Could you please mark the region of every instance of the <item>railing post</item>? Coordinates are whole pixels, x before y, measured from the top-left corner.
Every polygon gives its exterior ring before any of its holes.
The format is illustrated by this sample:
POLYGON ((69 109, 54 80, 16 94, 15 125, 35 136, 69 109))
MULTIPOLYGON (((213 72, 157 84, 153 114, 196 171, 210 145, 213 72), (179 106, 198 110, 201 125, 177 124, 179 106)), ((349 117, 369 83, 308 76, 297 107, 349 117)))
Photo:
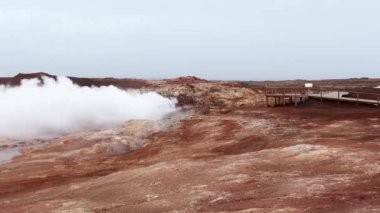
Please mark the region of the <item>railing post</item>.
POLYGON ((338 89, 338 104, 340 104, 340 91, 338 89))
POLYGON ((356 105, 359 105, 359 93, 355 93, 357 94, 357 101, 356 105))
POLYGON ((321 87, 320 94, 320 102, 322 102, 323 96, 323 89, 321 87))

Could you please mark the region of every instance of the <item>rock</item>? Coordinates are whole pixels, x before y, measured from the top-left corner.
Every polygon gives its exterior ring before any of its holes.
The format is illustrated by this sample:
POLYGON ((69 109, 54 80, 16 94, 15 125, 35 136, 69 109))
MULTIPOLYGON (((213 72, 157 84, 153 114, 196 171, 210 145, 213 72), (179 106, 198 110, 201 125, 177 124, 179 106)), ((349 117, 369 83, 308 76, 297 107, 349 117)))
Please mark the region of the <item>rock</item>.
POLYGON ((194 76, 187 76, 185 77, 181 77, 169 80, 166 80, 166 83, 173 84, 181 84, 198 83, 208 83, 208 81, 194 76))
POLYGON ((184 106, 189 105, 201 107, 206 106, 213 108, 220 108, 245 107, 249 107, 262 106, 264 102, 264 96, 259 92, 255 90, 235 85, 226 85, 217 83, 203 82, 196 82, 198 83, 172 84, 167 84, 163 83, 158 85, 153 89, 162 95, 169 97, 176 97, 178 101, 178 106, 184 106))

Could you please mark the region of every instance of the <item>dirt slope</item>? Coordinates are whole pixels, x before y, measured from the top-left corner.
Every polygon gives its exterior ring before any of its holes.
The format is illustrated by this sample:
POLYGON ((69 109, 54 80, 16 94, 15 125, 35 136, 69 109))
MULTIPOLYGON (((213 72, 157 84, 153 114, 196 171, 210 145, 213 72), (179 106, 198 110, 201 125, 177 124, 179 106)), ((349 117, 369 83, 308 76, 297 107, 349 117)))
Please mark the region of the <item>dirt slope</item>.
POLYGON ((169 96, 188 96, 193 102, 188 111, 163 123, 136 121, 127 123, 119 129, 78 134, 57 139, 46 146, 30 149, 10 163, 0 165, 0 207, 3 212, 230 212, 380 212, 380 114, 378 108, 311 101, 297 108, 293 107, 265 108, 260 105, 263 96, 260 91, 238 86, 207 82, 171 83, 161 82, 149 82, 152 86, 144 89, 158 91, 169 96), (202 110, 202 105, 208 105, 208 110, 202 110), (211 99, 224 104, 215 104, 211 99))

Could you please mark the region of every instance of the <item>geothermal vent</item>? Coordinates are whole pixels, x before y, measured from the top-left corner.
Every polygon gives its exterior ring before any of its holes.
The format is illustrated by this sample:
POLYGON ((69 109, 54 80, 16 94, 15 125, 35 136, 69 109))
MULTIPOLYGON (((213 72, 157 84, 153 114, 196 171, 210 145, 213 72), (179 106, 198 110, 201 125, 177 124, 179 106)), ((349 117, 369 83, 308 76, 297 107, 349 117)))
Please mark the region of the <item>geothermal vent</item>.
POLYGON ((87 130, 112 127, 132 119, 160 119, 167 114, 175 111, 176 100, 166 98, 154 92, 143 93, 133 90, 128 91, 117 88, 113 86, 93 87, 81 87, 73 83, 70 79, 63 77, 51 78, 47 76, 42 76, 43 84, 39 78, 27 79, 21 80, 20 86, 0 86, 0 136, 19 139, 24 138, 45 138, 54 137, 65 134, 87 130))

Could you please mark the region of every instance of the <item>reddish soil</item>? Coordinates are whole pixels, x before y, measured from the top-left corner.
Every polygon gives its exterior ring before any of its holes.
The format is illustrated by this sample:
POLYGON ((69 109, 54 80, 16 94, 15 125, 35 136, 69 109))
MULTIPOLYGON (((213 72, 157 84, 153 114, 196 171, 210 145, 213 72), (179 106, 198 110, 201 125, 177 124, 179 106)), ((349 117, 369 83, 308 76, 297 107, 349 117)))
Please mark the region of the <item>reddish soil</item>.
MULTIPOLYGON (((380 109, 373 107, 331 103, 310 100, 298 107, 286 107, 266 108, 254 105, 248 106, 230 105, 226 108, 212 108, 199 114, 199 109, 192 108, 184 118, 171 122, 168 128, 145 134, 145 147, 123 154, 114 154, 92 151, 101 144, 105 146, 124 137, 128 140, 144 131, 145 127, 128 124, 111 137, 106 133, 97 132, 76 136, 69 136, 54 140, 50 145, 31 149, 9 163, 0 165, 0 207, 3 212, 266 212, 380 212, 380 109)), ((232 85, 222 88, 225 93, 235 94, 239 89, 232 85)), ((217 92, 203 93, 211 96, 217 92)), ((199 90, 193 84, 196 95, 199 90)), ((210 90, 217 88, 217 82, 210 90)), ((169 87, 174 90, 178 87, 169 87)))

